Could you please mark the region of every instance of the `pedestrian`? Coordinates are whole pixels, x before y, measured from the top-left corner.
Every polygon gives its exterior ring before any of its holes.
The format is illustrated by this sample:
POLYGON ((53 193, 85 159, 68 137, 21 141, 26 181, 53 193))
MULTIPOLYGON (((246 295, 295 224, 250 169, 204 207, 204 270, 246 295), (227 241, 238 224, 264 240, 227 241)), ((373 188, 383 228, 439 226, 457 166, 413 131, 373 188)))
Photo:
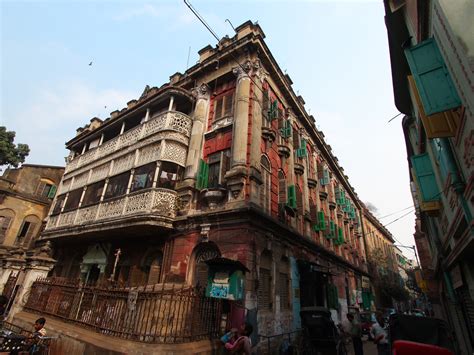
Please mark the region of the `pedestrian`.
POLYGON ((241 326, 240 333, 236 340, 232 344, 229 342, 225 344, 225 348, 232 354, 240 354, 251 355, 251 341, 250 336, 253 331, 253 327, 250 323, 246 323, 241 326))
POLYGON ((370 331, 375 343, 377 346, 378 355, 390 355, 390 348, 388 338, 388 336, 385 325, 385 320, 380 312, 376 314, 376 323, 373 324, 370 331))
POLYGON ((42 337, 46 336, 46 330, 44 327, 46 320, 45 318, 41 317, 35 321, 34 327, 35 331, 33 334, 33 336, 42 336, 42 337))
POLYGON ((363 355, 363 345, 361 337, 362 337, 362 330, 360 322, 356 319, 352 313, 348 313, 347 318, 350 324, 350 335, 352 339, 354 350, 355 355, 363 355))

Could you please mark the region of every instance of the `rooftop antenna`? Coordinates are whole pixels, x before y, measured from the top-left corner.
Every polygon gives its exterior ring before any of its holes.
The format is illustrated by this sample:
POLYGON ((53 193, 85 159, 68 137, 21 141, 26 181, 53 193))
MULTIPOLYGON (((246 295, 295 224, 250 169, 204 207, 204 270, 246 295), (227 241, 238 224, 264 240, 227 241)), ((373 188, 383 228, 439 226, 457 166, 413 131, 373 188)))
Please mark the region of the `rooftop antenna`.
POLYGON ((228 22, 230 26, 231 26, 235 33, 237 33, 237 30, 236 32, 235 28, 229 19, 226 19, 225 22, 228 22))
POLYGON ((187 61, 186 66, 186 71, 188 70, 189 66, 189 62, 190 56, 191 46, 189 46, 188 51, 187 61))

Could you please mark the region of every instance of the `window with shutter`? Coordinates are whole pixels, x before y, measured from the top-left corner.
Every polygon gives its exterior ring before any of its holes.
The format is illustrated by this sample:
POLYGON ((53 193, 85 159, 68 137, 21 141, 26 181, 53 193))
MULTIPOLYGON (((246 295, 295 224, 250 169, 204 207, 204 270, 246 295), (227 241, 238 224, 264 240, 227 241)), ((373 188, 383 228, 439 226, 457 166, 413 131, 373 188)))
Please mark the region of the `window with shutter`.
POLYGON ((280 131, 280 133, 283 138, 287 138, 291 137, 292 133, 292 129, 291 122, 288 120, 282 119, 281 122, 282 122, 282 126, 279 131, 280 131))
POLYGON ((300 216, 303 216, 304 214, 303 200, 303 196, 301 188, 297 185, 296 188, 296 197, 297 207, 297 211, 300 216))
POLYGON ((2 244, 6 236, 7 231, 10 226, 12 219, 12 217, 4 216, 0 216, 0 244, 2 244))
POLYGON ((319 230, 322 231, 326 230, 326 223, 325 218, 324 211, 319 211, 318 214, 318 220, 319 230))
POLYGON ((282 116, 280 116, 280 111, 278 107, 278 102, 277 100, 273 100, 270 105, 270 108, 268 112, 268 119, 272 121, 273 120, 278 119, 282 116))
POLYGON ((56 185, 52 185, 48 193, 47 198, 49 199, 53 199, 55 195, 57 190, 57 186, 56 185))
POLYGON ((233 99, 234 95, 233 92, 224 96, 224 111, 223 115, 224 117, 231 116, 233 112, 233 99))
POLYGON ((29 226, 23 241, 21 244, 26 247, 28 247, 30 243, 34 236, 35 231, 36 233, 36 228, 37 224, 32 222, 30 222, 29 226))
POLYGON ((278 171, 279 189, 279 193, 278 198, 279 204, 286 204, 287 202, 287 189, 286 178, 283 171, 281 170, 278 171))
POLYGON ((221 118, 223 115, 223 105, 224 97, 219 97, 215 102, 214 113, 215 111, 215 118, 216 120, 221 118))
POLYGON ((299 133, 295 128, 293 131, 293 149, 295 149, 299 148, 300 141, 299 137, 299 133))
POLYGON ((296 152, 297 157, 302 158, 307 156, 307 150, 306 141, 305 139, 301 139, 300 144, 300 148, 297 149, 296 152))
POLYGON ((272 309, 273 303, 273 298, 271 292, 271 278, 272 258, 271 253, 266 250, 261 253, 259 272, 259 283, 257 297, 257 301, 259 310, 268 311, 272 309))
POLYGON ((461 102, 448 70, 434 38, 430 38, 413 47, 405 49, 405 54, 423 105, 426 115, 429 115, 449 110, 460 106, 461 102))
POLYGON ((325 186, 329 184, 330 183, 329 170, 325 167, 322 168, 322 169, 318 171, 318 175, 320 180, 320 185, 325 186))
POLYGON ((279 276, 278 285, 278 290, 280 298, 280 310, 290 309, 289 294, 289 283, 288 273, 286 272, 280 272, 279 276))
POLYGON ((288 188, 287 205, 292 208, 295 209, 297 208, 296 196, 296 192, 295 185, 289 185, 288 188))
POLYGON ((266 156, 262 156, 261 159, 262 183, 260 186, 260 204, 264 210, 268 213, 270 212, 271 202, 271 169, 270 162, 266 156))
POLYGON ((317 207, 314 203, 313 200, 310 199, 309 203, 310 207, 310 213, 311 221, 313 225, 313 228, 318 225, 318 216, 317 207))
POLYGON ((418 184, 421 191, 422 198, 424 202, 437 201, 440 199, 438 186, 436 180, 428 153, 423 154, 411 157, 412 165, 416 176, 416 180, 418 184))
POLYGON ((262 113, 264 118, 267 119, 268 119, 268 115, 270 108, 270 103, 269 92, 268 90, 264 90, 263 92, 262 107, 262 113))

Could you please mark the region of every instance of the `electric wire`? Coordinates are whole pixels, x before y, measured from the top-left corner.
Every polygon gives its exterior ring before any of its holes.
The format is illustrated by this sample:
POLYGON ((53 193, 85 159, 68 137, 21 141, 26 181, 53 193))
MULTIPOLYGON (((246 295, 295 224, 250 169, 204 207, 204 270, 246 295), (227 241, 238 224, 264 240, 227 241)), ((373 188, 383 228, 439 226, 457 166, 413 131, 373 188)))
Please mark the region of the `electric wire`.
POLYGON ((407 210, 414 207, 412 206, 414 205, 411 205, 407 207, 397 211, 391 213, 383 216, 381 217, 377 217, 378 220, 379 218, 379 220, 393 215, 407 210))
MULTIPOLYGON (((190 0, 183 0, 186 5, 199 20, 206 28, 218 42, 218 46, 221 40, 219 37, 211 27, 198 12, 192 5, 189 1, 190 0)), ((237 59, 232 51, 229 52, 229 53, 235 63, 240 67, 242 71, 247 72, 247 71, 243 66, 237 59)), ((263 93, 264 91, 259 86, 253 79, 250 75, 247 75, 247 76, 258 90, 263 93)), ((260 105, 261 104, 257 101, 259 100, 253 100, 256 102, 260 105)))

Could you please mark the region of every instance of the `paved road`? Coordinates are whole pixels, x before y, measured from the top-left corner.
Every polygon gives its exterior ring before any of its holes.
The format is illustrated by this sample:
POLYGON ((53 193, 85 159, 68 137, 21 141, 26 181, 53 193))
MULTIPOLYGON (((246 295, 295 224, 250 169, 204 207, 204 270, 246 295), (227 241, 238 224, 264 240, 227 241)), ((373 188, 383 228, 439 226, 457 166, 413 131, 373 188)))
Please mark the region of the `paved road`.
MULTIPOLYGON (((363 342, 364 348, 364 355, 377 355, 377 350, 376 346, 372 341, 368 341, 364 340, 363 342)), ((352 343, 351 342, 348 346, 349 354, 352 355, 354 354, 352 343)))

